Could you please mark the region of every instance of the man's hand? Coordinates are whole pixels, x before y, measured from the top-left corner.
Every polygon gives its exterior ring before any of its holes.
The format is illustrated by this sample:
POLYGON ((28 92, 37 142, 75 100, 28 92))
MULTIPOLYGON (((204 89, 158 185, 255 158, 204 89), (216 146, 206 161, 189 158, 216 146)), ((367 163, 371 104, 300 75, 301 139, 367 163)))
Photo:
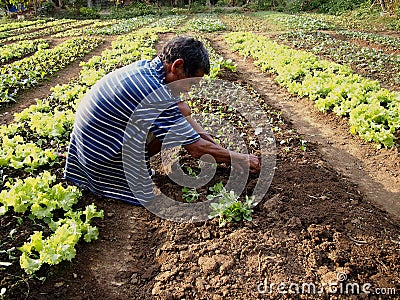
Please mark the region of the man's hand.
POLYGON ((260 162, 258 157, 252 154, 250 154, 249 156, 248 154, 248 159, 250 167, 250 173, 257 174, 259 174, 261 170, 261 167, 260 162))
POLYGON ((232 159, 232 167, 233 169, 237 169, 240 173, 244 173, 245 169, 249 169, 249 172, 253 174, 257 174, 259 173, 261 168, 260 163, 258 157, 252 154, 247 155, 247 154, 232 153, 231 151, 232 159))

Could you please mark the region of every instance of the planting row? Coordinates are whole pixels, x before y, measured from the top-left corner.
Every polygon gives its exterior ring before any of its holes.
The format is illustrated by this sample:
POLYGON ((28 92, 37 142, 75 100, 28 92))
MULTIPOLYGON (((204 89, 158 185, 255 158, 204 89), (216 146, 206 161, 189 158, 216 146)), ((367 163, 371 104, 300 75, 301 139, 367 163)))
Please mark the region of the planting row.
POLYGON ((334 27, 332 24, 321 19, 316 17, 312 17, 308 15, 291 15, 279 13, 262 12, 258 12, 254 14, 260 18, 269 22, 278 24, 282 28, 293 30, 320 30, 333 29, 334 27))
POLYGON ((0 196, 2 206, 0 206, 0 215, 5 215, 11 207, 14 214, 29 214, 29 219, 38 221, 42 220, 48 227, 53 232, 44 239, 43 231, 36 231, 31 236, 29 242, 25 242, 19 249, 22 253, 19 260, 22 268, 29 274, 36 272, 44 264, 54 265, 64 260, 71 260, 76 254, 75 246, 82 237, 87 243, 98 238, 98 229, 90 224, 92 218, 99 217, 103 218, 103 212, 97 210, 93 204, 86 206, 84 210, 74 210, 73 205, 77 203, 81 194, 78 188, 72 186, 64 187, 61 183, 54 185, 56 177, 48 172, 44 172, 37 177, 29 177, 23 180, 17 179, 14 184, 6 183, 6 189, 1 191, 0 196), (62 210, 62 217, 58 216, 62 210), (57 217, 54 215, 57 210, 57 217))
POLYGON ((357 133, 367 141, 375 142, 386 147, 393 147, 396 142, 396 135, 400 127, 400 94, 381 88, 378 82, 367 79, 353 73, 351 69, 339 64, 320 59, 313 54, 303 51, 295 50, 283 45, 278 44, 265 37, 251 33, 232 33, 225 36, 226 40, 233 51, 238 51, 240 55, 254 57, 254 63, 264 71, 268 71, 277 75, 276 80, 280 85, 284 86, 291 92, 301 96, 306 96, 315 102, 316 107, 325 112, 331 110, 341 116, 349 117, 350 130, 353 134, 357 133))
POLYGON ((257 31, 267 33, 276 31, 295 30, 318 30, 331 29, 334 27, 331 23, 324 21, 319 18, 315 17, 299 15, 290 15, 281 13, 263 12, 257 12, 255 13, 246 15, 233 13, 228 15, 222 15, 223 22, 227 24, 232 31, 257 31))
POLYGON ((214 16, 210 15, 197 15, 197 16, 187 22, 185 29, 186 31, 207 32, 211 32, 225 30, 226 28, 225 24, 218 18, 214 16))
POLYGON ((47 41, 43 39, 38 39, 36 40, 23 41, 11 44, 5 45, 0 48, 0 63, 6 63, 12 60, 21 58, 26 55, 33 53, 41 49, 45 49, 49 47, 49 45, 47 41))
POLYGON ((376 44, 384 46, 389 50, 396 51, 398 51, 400 46, 400 39, 396 37, 391 37, 383 35, 375 34, 371 33, 359 32, 345 30, 338 32, 341 34, 347 37, 348 38, 355 38, 375 43, 376 44))
POLYGON ((87 35, 89 31, 95 31, 103 27, 110 26, 114 25, 114 24, 118 23, 118 20, 114 20, 102 21, 96 20, 98 21, 93 21, 93 23, 88 26, 84 26, 76 28, 68 29, 64 31, 62 31, 54 35, 52 35, 56 38, 69 37, 87 35))
POLYGON ((8 65, 4 66, 0 69, 0 76, 1 80, 0 85, 0 104, 6 102, 13 101, 19 90, 28 88, 34 86, 41 80, 53 74, 75 60, 97 47, 102 41, 97 38, 72 38, 62 43, 51 49, 41 49, 31 56, 8 65))
POLYGON ((284 28, 278 24, 273 22, 269 22, 263 19, 253 16, 233 13, 228 15, 221 15, 220 17, 223 23, 227 25, 230 31, 250 31, 265 32, 267 33, 273 31, 281 30, 284 28))
POLYGON ((169 29, 175 28, 180 25, 183 21, 187 19, 187 16, 185 15, 175 15, 171 16, 168 16, 157 20, 150 23, 147 27, 154 27, 165 28, 166 31, 171 30, 169 29))
POLYGON ((45 36, 53 35, 57 33, 62 32, 69 29, 77 27, 85 26, 90 24, 94 22, 91 20, 83 20, 81 21, 74 21, 66 22, 59 24, 52 24, 52 26, 44 28, 45 29, 38 30, 16 35, 11 36, 2 40, 5 42, 20 41, 22 40, 31 39, 32 39, 45 36))
MULTIPOLYGON (((24 26, 24 27, 11 30, 2 32, 0 35, 0 39, 2 39, 2 42, 6 41, 6 38, 11 38, 15 37, 19 35, 25 35, 25 34, 29 35, 29 33, 34 32, 40 31, 48 27, 55 27, 74 22, 74 20, 64 19, 59 19, 61 20, 50 21, 46 21, 34 23, 27 23, 30 25, 24 26)), ((26 22, 30 22, 28 21, 23 21, 26 22)))
POLYGON ((368 77, 379 80, 382 82, 388 83, 396 89, 400 82, 400 56, 392 54, 388 54, 384 51, 366 47, 362 47, 353 43, 332 37, 328 34, 320 32, 298 32, 285 33, 279 37, 284 40, 295 48, 304 49, 333 60, 342 64, 347 64, 358 70, 368 77))
POLYGON ((213 79, 217 77, 223 69, 228 69, 232 71, 236 71, 236 66, 233 62, 232 60, 228 59, 227 60, 216 52, 212 47, 210 43, 204 36, 200 35, 196 35, 195 38, 201 41, 202 41, 208 52, 210 60, 210 73, 208 77, 213 79))
POLYGON ((142 17, 137 17, 124 20, 119 20, 117 23, 100 28, 93 29, 89 29, 87 30, 87 34, 111 35, 127 33, 130 32, 135 29, 154 21, 156 19, 152 16, 140 16, 142 17))
POLYGON ((172 28, 180 24, 183 20, 187 18, 186 16, 171 16, 162 18, 157 20, 152 16, 148 17, 140 17, 128 19, 124 21, 119 20, 99 21, 95 22, 89 26, 80 28, 71 29, 63 32, 58 33, 53 37, 61 37, 76 36, 101 34, 104 35, 110 35, 127 33, 144 25, 148 25, 150 27, 159 27, 172 28))
POLYGON ((45 20, 41 19, 41 20, 28 21, 16 22, 8 22, 0 25, 0 32, 8 31, 19 28, 41 24, 47 22, 47 20, 45 20))

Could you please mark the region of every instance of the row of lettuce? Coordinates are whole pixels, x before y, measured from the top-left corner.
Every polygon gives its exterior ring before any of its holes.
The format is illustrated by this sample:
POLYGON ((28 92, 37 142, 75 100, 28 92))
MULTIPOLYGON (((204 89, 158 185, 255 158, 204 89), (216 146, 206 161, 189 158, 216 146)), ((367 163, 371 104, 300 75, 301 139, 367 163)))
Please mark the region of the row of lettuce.
MULTIPOLYGON (((66 84, 53 87, 51 95, 19 113, 15 114, 14 122, 0 127, 0 163, 3 189, 0 193, 0 215, 13 214, 22 214, 46 225, 46 229, 34 232, 30 237, 19 249, 23 253, 19 258, 20 265, 28 275, 35 273, 43 264, 54 265, 64 260, 71 260, 76 254, 75 247, 80 240, 91 241, 98 237, 98 229, 91 225, 91 219, 104 216, 93 204, 76 209, 81 193, 78 188, 66 185, 61 178, 55 176, 62 168, 77 106, 87 90, 106 74, 119 67, 140 59, 151 59, 156 53, 154 46, 159 33, 171 30, 165 27, 151 27, 138 29, 133 33, 118 37, 109 49, 104 50, 99 56, 94 56, 86 62, 82 63, 79 78, 66 84), (22 171, 23 176, 16 178, 12 176, 17 171, 22 171)), ((212 56, 213 77, 224 67, 234 68, 232 61, 226 61, 211 49, 209 44, 206 44, 212 56)), ((170 17, 159 21, 172 27, 183 21, 182 17, 170 17)))
POLYGON ((93 37, 75 37, 67 40, 50 49, 45 49, 41 45, 46 45, 42 43, 38 45, 38 50, 32 55, 4 66, 0 68, 0 104, 13 101, 20 90, 30 88, 36 85, 41 81, 47 78, 63 68, 72 62, 80 58, 97 47, 102 43, 101 39, 93 37))
POLYGON ((9 22, 5 23, 0 26, 0 38, 1 42, 7 41, 8 38, 13 37, 31 32, 37 32, 49 27, 63 26, 61 25, 71 23, 74 21, 69 19, 51 20, 47 20, 42 20, 31 21, 13 22, 9 22))
POLYGON ((74 20, 70 19, 48 20, 42 20, 35 22, 29 21, 17 22, 21 27, 13 29, 15 23, 9 23, 8 26, 4 25, 0 28, 0 43, 7 43, 29 39, 34 39, 39 37, 48 36, 56 38, 60 38, 69 36, 92 35, 96 34, 101 35, 119 34, 124 32, 128 32, 133 28, 137 28, 138 24, 134 23, 148 23, 155 19, 153 16, 144 16, 135 18, 123 20, 74 20))
POLYGON ((38 39, 34 40, 28 40, 14 43, 5 45, 0 48, 0 64, 4 64, 16 59, 18 59, 30 54, 34 53, 40 49, 45 49, 49 47, 49 42, 43 39, 38 39))
POLYGON ((371 80, 354 73, 350 68, 336 63, 321 59, 311 53, 293 49, 275 42, 264 36, 248 32, 236 32, 225 35, 225 38, 231 49, 246 57, 252 57, 255 64, 263 70, 276 74, 276 81, 290 92, 303 97, 307 97, 315 102, 315 106, 323 112, 332 111, 341 116, 348 118, 350 129, 353 134, 358 134, 367 141, 377 143, 386 147, 392 147, 396 144, 400 127, 400 93, 392 92, 381 87, 377 81, 371 80))
POLYGON ((400 81, 400 56, 396 54, 398 48, 400 43, 399 39, 391 37, 385 37, 372 34, 364 34, 346 31, 341 31, 334 34, 321 32, 309 32, 296 31, 288 33, 282 34, 278 37, 288 44, 292 47, 308 51, 341 64, 345 64, 350 66, 362 74, 364 74, 370 78, 378 80, 393 88, 398 88, 400 81), (378 45, 382 48, 362 46, 352 41, 353 39, 364 40, 378 45))

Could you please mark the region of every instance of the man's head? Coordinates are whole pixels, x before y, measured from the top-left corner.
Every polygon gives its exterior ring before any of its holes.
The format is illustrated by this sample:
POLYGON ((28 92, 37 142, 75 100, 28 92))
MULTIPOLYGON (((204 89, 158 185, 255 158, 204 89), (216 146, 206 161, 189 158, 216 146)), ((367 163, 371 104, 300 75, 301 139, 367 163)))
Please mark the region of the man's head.
POLYGON ((199 41, 191 37, 177 37, 168 42, 164 47, 162 52, 159 56, 163 62, 167 75, 166 82, 168 83, 176 80, 194 77, 201 77, 205 74, 209 74, 210 70, 210 65, 208 53, 203 44, 199 41))

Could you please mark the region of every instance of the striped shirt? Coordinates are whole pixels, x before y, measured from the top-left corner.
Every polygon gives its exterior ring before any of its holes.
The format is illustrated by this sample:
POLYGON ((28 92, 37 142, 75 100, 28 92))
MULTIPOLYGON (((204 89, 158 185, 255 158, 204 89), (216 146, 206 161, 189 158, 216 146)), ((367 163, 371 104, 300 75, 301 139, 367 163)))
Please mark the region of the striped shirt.
POLYGON ((65 178, 79 186, 99 195, 128 202, 135 205, 140 205, 153 199, 152 184, 149 174, 149 161, 146 145, 146 136, 150 132, 168 148, 193 143, 200 139, 199 135, 186 120, 177 106, 178 98, 174 98, 171 91, 165 83, 165 71, 161 60, 158 57, 152 60, 141 60, 110 73, 97 82, 85 96, 78 107, 71 137, 65 171, 65 178))

